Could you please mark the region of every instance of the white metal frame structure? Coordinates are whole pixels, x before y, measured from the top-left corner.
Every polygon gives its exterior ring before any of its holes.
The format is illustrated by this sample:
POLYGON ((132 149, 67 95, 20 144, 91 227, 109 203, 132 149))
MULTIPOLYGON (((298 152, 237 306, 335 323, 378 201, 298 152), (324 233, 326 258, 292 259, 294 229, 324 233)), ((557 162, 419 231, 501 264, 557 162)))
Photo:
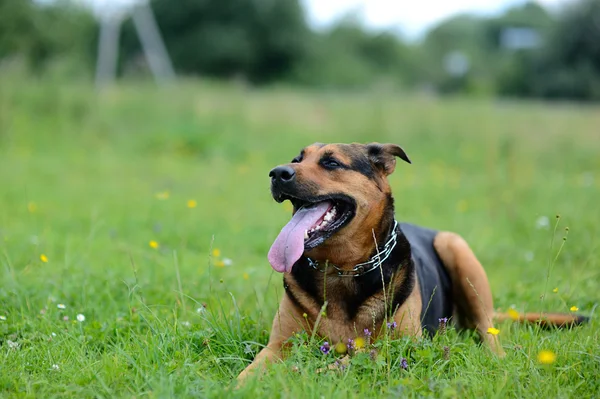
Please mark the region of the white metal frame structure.
POLYGON ((165 83, 174 79, 175 75, 172 64, 158 28, 154 15, 148 1, 143 1, 127 5, 114 3, 110 6, 106 4, 101 8, 96 7, 96 12, 100 20, 100 31, 96 72, 96 87, 101 88, 115 82, 118 61, 119 41, 122 22, 130 15, 141 43, 143 51, 155 80, 159 83, 165 83))

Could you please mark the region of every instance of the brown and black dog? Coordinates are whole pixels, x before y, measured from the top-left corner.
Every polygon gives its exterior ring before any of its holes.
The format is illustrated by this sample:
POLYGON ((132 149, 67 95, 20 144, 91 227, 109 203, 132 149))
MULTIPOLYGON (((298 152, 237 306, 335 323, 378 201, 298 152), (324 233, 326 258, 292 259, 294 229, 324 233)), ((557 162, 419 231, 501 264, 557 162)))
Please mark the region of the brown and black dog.
MULTIPOLYGON (((290 164, 279 166, 270 171, 272 196, 278 203, 289 199, 294 207, 293 216, 274 242, 268 257, 273 269, 283 273, 285 293, 273 322, 269 343, 237 378, 244 379, 254 368, 281 357, 283 344, 295 333, 303 330, 313 331, 333 344, 361 336, 367 328, 374 340, 390 322, 395 322, 394 334, 420 337, 423 333, 434 334, 440 319, 451 318, 459 328, 476 329, 483 342, 496 354, 503 356, 504 352, 497 335, 488 333, 495 319, 507 319, 507 315, 495 313, 489 284, 485 271, 464 239, 452 232, 440 232, 395 221, 394 202, 387 176, 394 171, 397 157, 411 163, 402 147, 392 144, 316 144, 306 147, 290 164)), ((575 325, 585 320, 583 316, 533 313, 518 316, 519 320, 559 326, 575 325)))

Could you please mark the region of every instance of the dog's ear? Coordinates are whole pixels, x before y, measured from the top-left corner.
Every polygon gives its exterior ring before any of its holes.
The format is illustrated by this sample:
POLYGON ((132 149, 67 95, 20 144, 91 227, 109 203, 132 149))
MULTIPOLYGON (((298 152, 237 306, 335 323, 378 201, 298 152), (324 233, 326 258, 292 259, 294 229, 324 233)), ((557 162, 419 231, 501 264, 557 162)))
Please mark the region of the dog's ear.
POLYGON ((387 175, 390 175, 394 171, 396 163, 395 157, 398 157, 408 163, 412 163, 405 152, 399 145, 392 144, 371 143, 367 145, 366 144, 367 154, 372 163, 387 175))

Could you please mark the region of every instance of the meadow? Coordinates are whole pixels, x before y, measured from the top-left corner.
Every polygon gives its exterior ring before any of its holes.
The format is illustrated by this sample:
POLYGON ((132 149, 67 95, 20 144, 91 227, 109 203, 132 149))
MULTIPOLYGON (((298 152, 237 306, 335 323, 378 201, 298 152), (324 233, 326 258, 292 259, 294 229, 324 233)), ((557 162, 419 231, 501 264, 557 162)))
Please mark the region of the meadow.
POLYGON ((595 314, 600 295, 600 108, 591 106, 405 95, 386 93, 324 93, 277 88, 259 90, 190 81, 159 89, 150 84, 130 82, 98 94, 87 84, 7 78, 0 80, 0 398, 216 397, 363 398, 381 397, 590 398, 600 396, 600 325, 595 314), (414 163, 399 165, 390 179, 396 198, 397 219, 458 232, 468 240, 489 274, 496 307, 503 310, 576 312, 592 317, 586 326, 558 331, 507 322, 497 325, 507 356, 498 360, 469 335, 450 329, 432 339, 379 342, 376 357, 357 355, 346 370, 321 373, 315 371, 335 359, 319 352, 320 341, 305 333, 296 337, 286 362, 271 366, 267 373, 234 391, 234 379, 267 341, 272 318, 282 294, 281 276, 273 271, 265 258, 271 243, 290 216, 290 205, 276 203, 270 198, 268 172, 273 166, 290 161, 302 147, 313 142, 392 142, 403 146, 414 163))

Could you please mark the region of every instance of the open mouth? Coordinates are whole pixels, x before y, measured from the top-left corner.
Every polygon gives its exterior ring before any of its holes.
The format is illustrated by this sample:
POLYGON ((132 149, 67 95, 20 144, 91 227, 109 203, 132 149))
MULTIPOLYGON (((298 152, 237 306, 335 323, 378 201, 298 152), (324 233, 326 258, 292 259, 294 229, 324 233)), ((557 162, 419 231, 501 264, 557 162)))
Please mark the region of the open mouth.
POLYGON ((300 198, 282 193, 274 197, 278 203, 287 199, 291 201, 294 207, 293 217, 281 230, 271 247, 268 256, 270 264, 278 272, 290 272, 295 264, 306 250, 314 249, 342 228, 355 216, 356 204, 352 198, 342 194, 305 198, 300 198))
POLYGON ((343 198, 307 201, 300 200, 295 198, 289 198, 294 206, 294 215, 300 208, 315 208, 319 205, 327 205, 327 211, 320 216, 309 228, 304 230, 304 247, 306 250, 315 248, 320 245, 326 240, 347 224, 354 216, 355 207, 354 206, 354 201, 349 198, 343 198))
POLYGON ((337 196, 318 197, 307 200, 295 198, 290 196, 286 198, 290 200, 294 208, 293 214, 296 215, 299 210, 307 211, 312 210, 311 212, 316 220, 307 228, 303 232, 305 250, 309 250, 314 248, 321 244, 347 224, 354 216, 355 212, 355 203, 353 199, 344 195, 335 195, 337 196))

